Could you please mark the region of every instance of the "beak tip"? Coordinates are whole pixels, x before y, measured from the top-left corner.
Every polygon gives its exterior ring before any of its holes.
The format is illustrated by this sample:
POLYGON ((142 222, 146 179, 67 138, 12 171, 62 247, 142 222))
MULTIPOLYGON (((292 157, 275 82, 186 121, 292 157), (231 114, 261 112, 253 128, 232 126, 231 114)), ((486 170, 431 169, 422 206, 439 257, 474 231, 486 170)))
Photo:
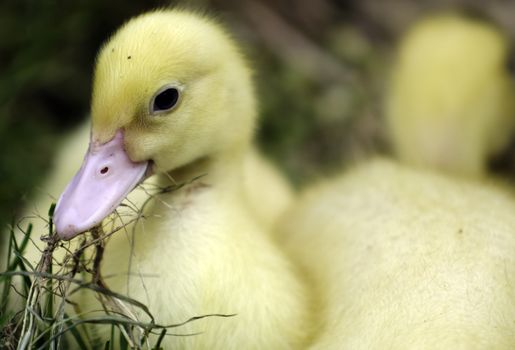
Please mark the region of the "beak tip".
POLYGON ((146 179, 149 161, 144 161, 136 163, 131 160, 125 151, 123 141, 123 135, 120 131, 116 137, 104 144, 90 146, 79 171, 65 189, 58 201, 54 213, 54 222, 57 234, 62 240, 69 240, 101 223, 105 217, 111 214, 132 189, 146 179))
POLYGON ((64 224, 64 225, 59 222, 55 222, 55 226, 57 235, 63 240, 69 240, 76 236, 79 233, 76 225, 70 223, 68 224, 64 224))

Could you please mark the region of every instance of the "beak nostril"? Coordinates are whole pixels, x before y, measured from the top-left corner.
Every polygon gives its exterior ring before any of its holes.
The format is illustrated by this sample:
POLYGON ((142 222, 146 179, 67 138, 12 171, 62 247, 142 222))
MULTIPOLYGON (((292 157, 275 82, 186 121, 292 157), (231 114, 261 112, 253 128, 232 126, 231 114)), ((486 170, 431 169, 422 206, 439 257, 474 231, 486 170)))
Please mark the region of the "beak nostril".
POLYGON ((109 168, 107 167, 103 167, 100 171, 101 174, 106 174, 109 170, 109 168))

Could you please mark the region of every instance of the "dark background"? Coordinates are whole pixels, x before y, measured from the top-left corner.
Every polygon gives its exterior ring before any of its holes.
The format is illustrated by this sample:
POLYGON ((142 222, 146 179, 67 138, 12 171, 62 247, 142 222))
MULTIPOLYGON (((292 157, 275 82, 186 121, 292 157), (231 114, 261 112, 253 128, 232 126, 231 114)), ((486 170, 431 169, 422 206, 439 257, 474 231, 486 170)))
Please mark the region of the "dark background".
MULTIPOLYGON (((450 10, 467 10, 492 19, 505 29, 512 38, 515 33, 515 1, 426 1, 246 0, 214 0, 175 2, 151 0, 144 1, 100 0, 59 1, 55 0, 10 0, 0 2, 0 180, 0 224, 5 225, 23 204, 51 166, 59 138, 87 117, 90 95, 92 70, 96 53, 103 41, 130 17, 154 8, 178 5, 182 7, 205 10, 222 19, 240 42, 256 70, 261 119, 258 139, 260 146, 290 177, 298 186, 347 163, 351 163, 373 153, 388 153, 388 147, 381 124, 381 103, 388 76, 388 69, 397 38, 412 22, 429 13, 450 10)), ((512 170, 511 151, 498 162, 498 168, 512 170)))

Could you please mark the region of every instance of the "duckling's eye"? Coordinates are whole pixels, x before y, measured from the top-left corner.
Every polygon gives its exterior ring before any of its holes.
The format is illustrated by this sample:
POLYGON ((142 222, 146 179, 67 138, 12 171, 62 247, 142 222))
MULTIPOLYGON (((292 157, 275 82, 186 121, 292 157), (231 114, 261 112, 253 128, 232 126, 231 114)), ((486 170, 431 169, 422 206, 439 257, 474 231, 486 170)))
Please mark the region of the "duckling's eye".
POLYGON ((177 103, 179 99, 179 91, 175 88, 171 87, 167 88, 156 95, 153 100, 151 107, 151 113, 156 113, 169 110, 173 108, 177 103))

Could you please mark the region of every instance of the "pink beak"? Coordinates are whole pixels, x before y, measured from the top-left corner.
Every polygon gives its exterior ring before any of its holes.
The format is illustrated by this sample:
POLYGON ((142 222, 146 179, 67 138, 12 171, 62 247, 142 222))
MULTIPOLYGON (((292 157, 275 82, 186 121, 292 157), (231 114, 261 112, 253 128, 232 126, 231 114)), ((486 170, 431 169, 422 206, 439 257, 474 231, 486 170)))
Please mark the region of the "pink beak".
POLYGON ((104 218, 113 212, 126 196, 140 183, 145 179, 149 162, 143 162, 135 163, 130 160, 124 148, 123 137, 123 132, 119 130, 113 139, 103 144, 91 142, 80 169, 66 188, 58 200, 54 215, 54 221, 57 233, 63 240, 68 240, 85 231, 101 223, 104 218))

